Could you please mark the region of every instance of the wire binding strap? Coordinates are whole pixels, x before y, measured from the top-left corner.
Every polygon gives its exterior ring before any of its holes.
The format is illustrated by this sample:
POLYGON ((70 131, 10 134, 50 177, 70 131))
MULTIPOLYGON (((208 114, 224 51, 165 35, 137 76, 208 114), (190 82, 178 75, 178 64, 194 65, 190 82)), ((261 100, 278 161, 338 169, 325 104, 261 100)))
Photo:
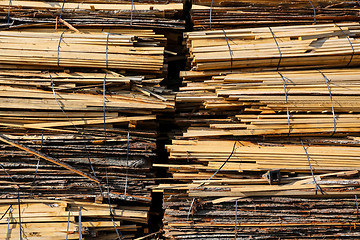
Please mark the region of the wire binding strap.
POLYGON ((304 145, 303 141, 301 139, 301 143, 306 154, 306 156, 308 160, 308 162, 312 176, 315 186, 316 195, 318 190, 324 195, 324 192, 318 184, 317 184, 315 176, 313 172, 312 166, 311 165, 310 158, 308 154, 307 150, 304 145))
POLYGON ((324 73, 323 73, 319 70, 318 70, 322 75, 325 80, 325 82, 326 82, 330 97, 332 112, 333 118, 334 128, 333 132, 331 136, 333 136, 335 134, 336 130, 336 125, 337 125, 335 113, 333 103, 332 94, 331 89, 329 85, 330 80, 326 77, 324 73))
MULTIPOLYGON (((236 142, 235 140, 232 151, 228 158, 225 161, 214 173, 207 181, 211 180, 226 164, 230 159, 234 153, 235 152, 236 142)), ((203 183, 199 186, 202 186, 206 183, 203 183)))
POLYGON ((57 66, 60 66, 60 61, 59 63, 60 57, 59 59, 60 49, 61 41, 62 41, 64 33, 68 30, 66 29, 65 29, 60 36, 59 42, 58 42, 57 57, 57 66))
POLYGON ((105 99, 106 87, 106 82, 108 66, 108 42, 110 34, 110 30, 107 35, 106 46, 106 56, 105 63, 106 69, 103 81, 103 115, 104 131, 104 135, 105 145, 106 143, 106 135, 107 137, 106 128, 106 103, 105 99))
POLYGON ((189 208, 187 216, 187 221, 189 218, 193 207, 195 200, 195 196, 192 200, 191 204, 189 208))
POLYGON ((335 23, 335 26, 337 26, 345 36, 347 39, 352 49, 352 54, 350 59, 346 66, 349 66, 352 61, 353 58, 355 54, 355 51, 352 43, 348 35, 344 32, 342 28, 335 23))
POLYGON ((286 83, 287 82, 285 77, 279 72, 277 73, 281 76, 283 84, 283 85, 285 96, 287 111, 288 128, 288 136, 290 136, 291 129, 290 116, 288 104, 288 96, 287 92, 286 83))
MULTIPOLYGON (((41 158, 39 158, 37 163, 35 172, 34 177, 32 183, 33 184, 35 182, 37 175, 40 162, 41 158)), ((43 144, 43 140, 44 132, 42 129, 41 142, 40 153, 42 150, 43 144)))
POLYGON ((210 18, 209 16, 210 24, 210 29, 212 29, 212 17, 213 3, 214 0, 211 1, 210 12, 210 18))
POLYGON ((238 200, 236 200, 235 205, 235 234, 234 238, 235 236, 235 240, 237 240, 237 224, 238 210, 238 200))
POLYGON ((64 0, 62 6, 61 10, 58 21, 60 24, 60 20, 62 19, 63 10, 64 8, 65 0, 64 0))
MULTIPOLYGON (((53 79, 51 74, 49 71, 49 75, 51 80, 52 93, 53 91, 54 98, 56 101, 61 110, 66 117, 68 121, 72 124, 76 131, 81 135, 82 135, 82 133, 79 128, 75 125, 66 113, 57 98, 56 95, 54 87, 53 79)), ((86 142, 84 140, 84 147, 91 170, 94 176, 97 177, 93 166, 89 156, 89 153, 86 142)), ((100 183, 98 184, 101 195, 102 195, 103 192, 100 183)), ((42 140, 41 147, 42 149, 43 141, 43 130, 42 132, 42 140)), ((35 176, 33 181, 34 183, 37 171, 37 170, 36 171, 35 176)), ((39 165, 40 160, 39 158, 38 163, 39 165)), ((37 168, 38 170, 38 165, 37 168)))
POLYGON ((82 206, 80 206, 79 211, 79 215, 78 220, 79 218, 78 222, 79 220, 79 240, 82 240, 82 206))
POLYGON ((0 164, 0 166, 8 177, 14 182, 16 182, 9 174, 6 170, 2 164, 0 164))
MULTIPOLYGON (((106 123, 106 104, 105 99, 106 87, 106 83, 108 64, 108 43, 110 32, 110 30, 107 35, 106 50, 106 70, 103 82, 103 108, 104 136, 104 143, 105 147, 104 154, 104 158, 106 161, 106 142, 107 138, 106 123)), ((116 233, 118 237, 118 239, 122 239, 123 237, 122 233, 117 229, 116 224, 114 220, 113 211, 112 212, 110 193, 109 184, 108 173, 106 168, 106 174, 107 192, 109 210, 111 219, 116 233)))
POLYGON ((231 63, 230 61, 231 64, 230 67, 232 73, 233 63, 233 53, 232 51, 229 43, 228 40, 225 30, 223 28, 223 31, 227 44, 229 51, 231 63))
POLYGON ((131 11, 130 26, 134 25, 133 24, 133 14, 134 0, 132 0, 131 3, 131 11))
POLYGON ((71 210, 69 207, 68 218, 67 225, 66 236, 66 240, 68 240, 69 228, 70 222, 70 218, 71 210))
POLYGON ((12 211, 12 205, 10 205, 9 209, 8 207, 9 213, 7 227, 7 229, 6 240, 9 240, 10 238, 10 226, 12 211))
POLYGON ((279 55, 279 59, 277 67, 276 71, 277 70, 278 72, 282 58, 282 53, 279 45, 276 39, 276 37, 274 33, 275 32, 273 32, 271 27, 268 27, 270 31, 275 42, 278 49, 279 55))
POLYGON ((21 214, 21 208, 20 197, 19 188, 17 193, 18 197, 17 195, 18 205, 18 215, 19 221, 18 219, 19 225, 19 230, 20 230, 19 232, 20 240, 24 239, 21 237, 23 236, 22 233, 22 229, 21 214))
MULTIPOLYGON (((224 162, 214 173, 211 177, 206 180, 209 181, 223 168, 230 159, 234 153, 235 152, 236 142, 237 141, 235 141, 233 146, 231 154, 229 156, 224 162)), ((187 219, 189 219, 191 212, 192 209, 195 201, 195 198, 193 198, 188 212, 187 219)), ((195 189, 200 187, 202 186, 206 183, 205 181, 202 183, 197 187, 195 189)))
POLYGON ((107 35, 106 46, 106 71, 108 68, 108 46, 109 42, 110 30, 107 35))
POLYGON ((11 10, 12 0, 9 0, 8 11, 7 19, 8 17, 7 22, 9 26, 10 24, 10 12, 11 10))
POLYGON ((12 206, 12 203, 1 217, 0 219, 1 221, 10 210, 12 206))
POLYGON ((118 238, 119 240, 123 239, 123 236, 121 232, 117 229, 116 224, 114 220, 114 216, 111 205, 110 193, 108 177, 108 173, 106 169, 106 177, 107 189, 108 193, 107 195, 108 199, 108 203, 110 215, 112 222, 113 225, 118 238))
POLYGON ((355 201, 356 204, 356 208, 357 212, 356 215, 357 213, 357 217, 358 219, 359 208, 358 199, 356 194, 355 197, 356 203, 355 201))
POLYGON ((314 17, 314 24, 316 24, 317 17, 316 10, 311 0, 308 0, 311 5, 313 9, 314 17))
POLYGON ((128 130, 127 139, 127 148, 126 163, 126 169, 125 184, 125 188, 124 192, 125 198, 127 194, 127 190, 128 176, 128 168, 129 152, 129 132, 128 130))

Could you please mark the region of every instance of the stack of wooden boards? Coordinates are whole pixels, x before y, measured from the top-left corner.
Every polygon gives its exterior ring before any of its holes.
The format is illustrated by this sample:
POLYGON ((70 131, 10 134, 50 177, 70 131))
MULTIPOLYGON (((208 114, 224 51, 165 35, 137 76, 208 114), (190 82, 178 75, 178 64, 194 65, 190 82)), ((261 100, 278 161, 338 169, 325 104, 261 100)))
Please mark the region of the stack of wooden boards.
POLYGON ((119 206, 115 204, 107 205, 109 204, 94 203, 83 201, 68 201, 50 200, 28 199, 19 201, 16 199, 12 201, 0 200, 0 206, 1 210, 4 214, 0 222, 1 234, 0 232, 1 239, 44 239, 52 239, 56 240, 73 239, 83 239, 96 236, 96 239, 113 239, 118 238, 116 234, 111 233, 115 225, 119 232, 121 231, 123 239, 134 239, 136 231, 148 218, 148 209, 145 207, 133 207, 119 206), (113 214, 113 218, 109 218, 109 206, 113 214), (134 222, 133 224, 125 223, 128 221, 134 222))
POLYGON ((87 27, 102 27, 106 26, 113 27, 121 27, 126 26, 146 28, 152 28, 183 30, 185 27, 185 22, 183 14, 183 5, 182 1, 176 0, 167 1, 161 0, 154 1, 146 0, 122 1, 107 0, 107 1, 96 0, 80 1, 75 0, 67 1, 58 0, 50 1, 33 0, 25 1, 11 0, 13 1, 0 1, 0 16, 1 22, 5 25, 9 23, 10 27, 30 27, 35 25, 43 27, 50 26, 64 21, 76 27, 86 26, 87 27))
MULTIPOLYGON (((92 33, 80 34, 66 33, 59 39, 61 33, 45 33, 41 30, 37 32, 4 31, 1 35, 4 43, 0 45, 4 68, 18 68, 22 70, 0 70, 0 103, 1 107, 0 128, 1 154, 0 159, 1 197, 6 205, 17 198, 27 201, 34 198, 63 200, 76 199, 102 203, 118 203, 122 209, 131 211, 123 218, 117 218, 107 204, 103 205, 101 217, 110 221, 104 225, 99 224, 99 230, 111 233, 106 239, 117 237, 114 226, 110 225, 112 214, 116 221, 125 220, 120 224, 129 224, 129 228, 125 226, 124 231, 133 231, 125 238, 132 239, 149 231, 147 226, 152 200, 151 188, 155 183, 156 172, 151 163, 159 161, 157 144, 161 137, 159 126, 174 110, 175 94, 160 85, 164 78, 164 51, 165 37, 148 30, 122 30, 124 34, 92 33), (50 70, 57 67, 58 60, 60 67, 66 67, 65 71, 50 70), (141 219, 137 219, 136 211, 140 211, 141 219), (60 54, 56 51, 60 39, 60 54)), ((64 239, 65 231, 60 230, 58 239, 64 239)), ((87 237, 102 237, 95 231, 87 237)), ((31 230, 31 226, 24 225, 24 231, 31 230)), ((71 225, 72 233, 77 226, 71 225)), ((16 234, 8 239, 17 239, 16 234)), ((100 217, 95 214, 94 219, 100 217)), ((67 212, 61 213, 66 216, 67 212)))
POLYGON ((173 144, 166 147, 170 153, 169 164, 156 165, 168 167, 176 183, 162 184, 153 190, 164 192, 164 234, 171 239, 205 238, 224 239, 233 239, 236 232, 238 238, 258 238, 270 239, 277 237, 303 239, 319 239, 325 236, 351 240, 358 232, 355 225, 359 224, 357 197, 360 193, 358 160, 360 143, 358 139, 336 138, 304 138, 300 140, 290 138, 244 141, 202 138, 195 140, 173 140, 173 144), (235 209, 235 200, 239 209, 235 209))
POLYGON ((166 41, 163 35, 156 34, 151 30, 128 30, 124 29, 113 32, 104 32, 76 33, 69 31, 48 32, 34 31, 0 31, 1 46, 0 47, 0 64, 7 68, 11 68, 13 64, 17 67, 40 69, 59 68, 98 68, 115 69, 133 72, 142 72, 142 74, 162 74, 164 70, 164 48, 166 41))
MULTIPOLYGON (((279 69, 310 68, 314 66, 318 68, 329 67, 334 67, 355 66, 359 64, 359 31, 360 27, 359 23, 341 23, 337 24, 308 25, 294 26, 288 26, 253 28, 238 29, 211 31, 189 32, 184 34, 184 40, 189 51, 188 61, 197 77, 207 74, 214 75, 221 71, 242 69, 263 70, 264 68, 279 69)), ((186 75, 192 75, 188 71, 186 75)))
MULTIPOLYGON (((344 198, 324 199, 301 197, 296 198, 282 197, 270 197, 248 198, 239 199, 237 205, 233 202, 224 203, 220 204, 216 203, 209 203, 205 204, 201 201, 194 203, 197 207, 196 215, 188 221, 184 221, 188 214, 187 210, 191 202, 187 201, 181 197, 182 193, 177 192, 172 194, 173 198, 177 197, 178 201, 166 202, 165 205, 166 209, 164 220, 167 223, 164 228, 166 233, 166 237, 170 239, 224 239, 229 240, 234 239, 234 230, 236 224, 238 230, 237 239, 322 239, 327 238, 334 239, 356 239, 358 235, 358 223, 356 205, 356 200, 352 197, 344 198), (237 220, 235 218, 237 211, 237 220)), ((170 198, 170 195, 166 194, 164 198, 170 198)))
POLYGON ((356 68, 342 69, 301 70, 295 71, 276 71, 227 74, 206 78, 202 81, 192 81, 185 77, 185 85, 177 95, 178 108, 183 109, 176 120, 178 124, 189 127, 183 135, 187 137, 208 136, 238 136, 287 134, 296 135, 316 134, 329 135, 359 132, 360 92, 359 86, 360 78, 360 70, 356 68), (197 111, 193 112, 195 107, 197 111))
POLYGON ((169 153, 169 162, 165 164, 154 164, 154 166, 167 168, 173 181, 156 187, 154 191, 164 192, 164 235, 172 239, 232 239, 237 238, 272 239, 276 238, 293 239, 320 239, 325 236, 331 238, 351 239, 360 232, 356 227, 359 222, 357 197, 360 193, 359 182, 359 108, 360 87, 359 68, 350 68, 358 65, 358 22, 307 26, 288 26, 184 33, 189 54, 188 59, 190 70, 182 72, 183 84, 176 96, 176 121, 180 128, 174 131, 172 143, 166 146, 169 153))
POLYGON ((243 27, 285 25, 310 24, 317 23, 317 24, 338 22, 345 21, 359 21, 359 15, 360 3, 357 1, 343 1, 321 0, 259 0, 238 0, 234 1, 218 0, 194 0, 190 15, 195 30, 218 29, 224 28, 228 29, 232 28, 243 27))

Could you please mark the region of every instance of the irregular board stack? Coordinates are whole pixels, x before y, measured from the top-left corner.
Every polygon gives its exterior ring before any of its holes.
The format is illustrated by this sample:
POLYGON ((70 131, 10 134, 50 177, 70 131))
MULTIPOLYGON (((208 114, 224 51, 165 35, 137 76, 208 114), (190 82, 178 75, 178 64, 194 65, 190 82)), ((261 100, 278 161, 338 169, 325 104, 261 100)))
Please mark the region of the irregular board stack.
POLYGON ((194 0, 191 12, 191 17, 195 30, 218 29, 224 28, 228 29, 232 28, 262 26, 309 24, 315 23, 319 24, 346 21, 359 21, 359 13, 360 5, 358 1, 307 0, 282 0, 278 1, 240 0, 235 1, 217 0, 194 0))
MULTIPOLYGON (((3 82, 1 89, 1 97, 2 107, 0 125, 2 129, 2 133, 6 133, 8 138, 33 149, 41 149, 41 152, 81 169, 89 174, 93 174, 89 161, 93 164, 96 177, 105 183, 105 174, 110 168, 108 175, 113 191, 118 191, 122 194, 127 180, 129 195, 138 195, 140 199, 144 198, 147 202, 151 200, 150 192, 145 185, 154 182, 144 178, 154 177, 154 173, 150 171, 151 162, 156 156, 156 142, 158 135, 158 122, 164 114, 171 112, 173 108, 174 96, 162 87, 154 87, 160 79, 145 79, 140 76, 127 77, 113 73, 106 74, 106 94, 102 95, 102 90, 105 73, 46 73, 31 71, 5 71, 0 74, 3 82), (130 181, 133 177, 138 181, 130 181)), ((6 143, 2 143, 2 166, 6 168, 8 173, 16 175, 17 181, 30 183, 22 190, 29 194, 49 197, 66 198, 79 196, 94 197, 100 193, 95 181, 86 183, 86 179, 80 176, 75 177, 70 171, 63 171, 63 168, 44 161, 37 168, 37 158, 27 156, 29 152, 19 148, 15 149, 6 143), (36 180, 32 174, 36 171, 38 175, 36 180), (47 191, 53 187, 52 193, 47 191)), ((17 193, 10 189, 1 193, 5 196, 17 193)), ((8 180, 6 174, 2 173, 4 180, 8 180)))
POLYGON ((77 33, 63 31, 49 33, 47 32, 25 31, 0 31, 1 46, 0 47, 0 64, 7 68, 13 65, 29 68, 40 69, 77 67, 75 68, 98 68, 115 69, 133 72, 135 71, 144 74, 162 74, 164 70, 164 48, 166 40, 163 35, 157 35, 151 30, 125 30, 113 32, 105 32, 77 33))
POLYGON ((1 200, 0 205, 1 211, 5 213, 0 222, 1 231, 0 235, 2 239, 56 239, 60 240, 67 239, 83 239, 89 236, 97 236, 97 239, 113 239, 117 237, 113 234, 108 232, 113 229, 115 224, 118 230, 123 232, 123 238, 129 239, 133 239, 137 228, 137 224, 122 224, 123 220, 141 223, 147 221, 148 213, 146 207, 139 208, 133 207, 124 207, 113 204, 111 205, 113 213, 113 219, 109 218, 109 205, 96 203, 72 201, 46 200, 29 199, 17 201, 7 201, 1 200))
MULTIPOLYGON (((29 201, 34 198, 41 199, 73 200, 104 203, 101 207, 101 217, 109 222, 86 237, 102 237, 102 231, 110 233, 103 239, 115 239, 122 228, 114 228, 112 220, 125 226, 124 238, 129 239, 148 233, 148 222, 152 200, 151 186, 155 184, 156 170, 150 165, 158 160, 157 144, 161 136, 158 125, 174 111, 174 96, 171 91, 159 85, 164 80, 164 53, 165 37, 148 30, 123 30, 121 35, 119 29, 115 34, 99 33, 64 34, 58 33, 47 33, 41 31, 35 32, 3 31, 1 35, 4 43, 0 48, 4 68, 23 68, 23 70, 0 70, 1 109, 0 128, 1 154, 0 158, 1 196, 5 205, 17 198, 24 201, 29 201), (116 209, 131 211, 126 217, 118 216, 111 205, 105 203, 115 203, 116 209), (63 72, 51 68, 66 68, 63 72), (136 211, 139 211, 140 220, 136 218, 136 211), (61 51, 57 52, 59 41, 61 51), (32 69, 51 69, 46 71, 32 69)), ((24 225, 24 232, 31 231, 31 225, 24 225)), ((59 239, 64 239, 65 232, 61 229, 59 239)), ((98 220, 99 215, 88 216, 98 220)), ((9 239, 16 239, 16 234, 9 239)), ((71 227, 73 233, 76 225, 71 227)), ((14 225, 15 230, 20 225, 14 225)), ((63 211, 64 217, 68 213, 63 211)))
MULTIPOLYGON (((357 225, 357 215, 354 198, 328 199, 321 199, 302 197, 295 198, 285 197, 262 197, 260 198, 247 198, 239 199, 237 203, 237 228, 238 230, 237 239, 315 239, 332 238, 336 235, 336 239, 352 239, 357 238, 358 234, 357 225)), ((235 225, 234 217, 236 214, 236 206, 234 202, 220 203, 205 203, 196 201, 197 210, 195 216, 189 221, 183 221, 188 215, 187 209, 191 203, 180 197, 180 192, 172 195, 179 200, 165 205, 168 209, 164 219, 167 223, 164 228, 166 233, 166 237, 170 239, 234 239, 234 231, 235 225)))
POLYGON ((176 121, 182 129, 175 131, 172 144, 166 146, 169 153, 169 163, 153 165, 168 168, 173 182, 157 186, 154 191, 164 192, 164 235, 173 239, 231 239, 237 238, 272 239, 321 239, 325 236, 331 238, 351 239, 360 232, 355 226, 359 224, 357 196, 360 192, 358 159, 360 147, 358 121, 360 110, 357 103, 360 93, 359 68, 349 68, 358 65, 358 23, 340 23, 309 26, 286 26, 266 28, 236 29, 221 31, 192 32, 184 35, 189 52, 188 61, 191 70, 182 72, 183 84, 176 98, 177 110, 176 121))
MULTIPOLYGON (((288 26, 252 28, 226 30, 193 32, 183 34, 189 51, 189 55, 188 60, 197 77, 204 75, 208 72, 208 75, 215 75, 222 70, 233 70, 242 69, 263 70, 264 68, 277 69, 287 69, 317 67, 315 68, 355 66, 359 64, 359 31, 360 27, 359 23, 347 23, 343 24, 335 24, 288 26)), ((191 75, 191 72, 183 76, 191 75)))
POLYGON ((360 77, 360 71, 357 67, 352 69, 328 69, 314 70, 254 72, 248 73, 226 74, 212 77, 212 79, 197 82, 185 81, 186 84, 177 95, 178 107, 184 109, 177 119, 178 124, 189 127, 183 135, 187 137, 208 136, 238 136, 288 134, 295 135, 314 134, 329 135, 359 132, 359 110, 360 91, 359 87, 360 77), (190 112, 195 108, 199 110, 195 112, 190 112))
POLYGON ((58 21, 78 27, 84 26, 89 27, 121 27, 126 26, 157 29, 158 28, 162 29, 183 30, 185 27, 185 22, 183 14, 183 5, 182 1, 176 0, 167 1, 161 0, 154 1, 146 0, 122 1, 96 1, 98 0, 80 1, 75 0, 67 1, 45 1, 37 0, 23 1, 14 0, 10 1, 0 1, 0 18, 3 25, 10 24, 10 27, 31 27, 35 25, 43 27, 48 26, 53 26, 58 21))

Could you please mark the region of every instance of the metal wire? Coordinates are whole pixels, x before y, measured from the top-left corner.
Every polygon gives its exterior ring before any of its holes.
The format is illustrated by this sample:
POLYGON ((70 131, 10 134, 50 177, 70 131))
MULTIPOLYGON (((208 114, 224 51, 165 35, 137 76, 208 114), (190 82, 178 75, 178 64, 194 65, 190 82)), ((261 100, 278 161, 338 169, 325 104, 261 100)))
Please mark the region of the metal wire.
POLYGON ((311 5, 313 9, 314 17, 314 24, 316 24, 317 17, 316 10, 311 0, 308 0, 311 5))
POLYGON ((125 187, 124 194, 126 197, 127 193, 128 177, 128 168, 129 152, 129 132, 128 130, 127 139, 127 148, 126 163, 126 170, 125 187))
POLYGON ((282 53, 279 45, 276 39, 276 37, 274 33, 273 32, 271 27, 268 27, 270 31, 275 42, 278 49, 279 55, 279 59, 277 67, 276 71, 277 70, 278 72, 282 58, 282 53))
POLYGON ((290 116, 288 104, 288 96, 287 92, 286 83, 287 82, 284 76, 279 72, 277 73, 281 76, 283 84, 283 85, 285 96, 287 111, 288 128, 288 136, 290 136, 291 130, 290 116))
POLYGON ((237 240, 237 228, 238 214, 238 200, 236 200, 235 205, 235 237, 234 235, 235 239, 236 240, 237 240))
POLYGON ((134 0, 132 0, 131 3, 131 11, 130 26, 134 25, 133 24, 133 12, 134 0))
POLYGON ((57 54, 57 66, 60 66, 60 60, 59 56, 60 52, 60 47, 63 37, 64 33, 68 30, 66 29, 61 33, 60 38, 58 43, 57 54))
POLYGON ((69 207, 68 220, 67 225, 66 236, 66 240, 68 240, 69 228, 70 222, 70 218, 71 210, 69 207))
POLYGON ((225 31, 223 28, 223 32, 227 43, 230 55, 230 57, 231 63, 230 61, 231 66, 230 68, 232 73, 233 63, 233 53, 229 44, 227 36, 225 31))
POLYGON ((319 70, 318 70, 322 75, 325 80, 325 82, 326 82, 330 97, 332 111, 333 119, 334 128, 333 132, 331 136, 333 136, 335 134, 336 130, 336 123, 337 125, 336 119, 333 103, 332 94, 331 89, 329 85, 330 80, 326 77, 324 73, 323 73, 319 70))
POLYGON ((9 210, 9 215, 8 219, 7 228, 6 240, 9 240, 10 238, 10 226, 12 211, 12 205, 10 205, 9 210))
POLYGON ((347 65, 345 66, 349 66, 352 61, 353 58, 355 54, 355 50, 351 41, 348 35, 344 32, 342 28, 335 23, 335 24, 341 31, 345 36, 347 39, 352 49, 352 54, 350 59, 347 65))
POLYGON ((214 0, 211 1, 210 12, 210 20, 209 18, 210 22, 210 29, 212 29, 212 17, 213 3, 214 0))
POLYGON ((12 0, 9 0, 8 12, 7 19, 8 17, 7 22, 9 26, 10 24, 10 13, 12 2, 12 0))
POLYGON ((324 194, 324 192, 318 184, 317 184, 315 176, 313 172, 312 166, 311 165, 310 158, 308 154, 307 150, 304 145, 303 141, 301 139, 301 143, 306 154, 308 161, 308 162, 312 176, 315 186, 316 195, 318 190, 323 194, 324 194))

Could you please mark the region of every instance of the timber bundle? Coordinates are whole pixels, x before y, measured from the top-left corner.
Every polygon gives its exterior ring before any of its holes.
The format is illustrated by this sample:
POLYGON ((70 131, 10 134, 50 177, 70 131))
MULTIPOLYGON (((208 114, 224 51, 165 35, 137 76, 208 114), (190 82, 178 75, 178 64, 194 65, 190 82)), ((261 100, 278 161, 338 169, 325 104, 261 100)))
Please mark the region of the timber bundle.
POLYGON ((324 67, 337 67, 354 66, 359 65, 359 35, 358 31, 360 27, 359 23, 346 23, 342 24, 334 24, 312 25, 269 27, 210 31, 192 32, 183 34, 190 54, 188 60, 191 64, 192 69, 198 71, 214 71, 244 69, 256 69, 261 70, 265 68, 279 69, 304 68, 315 66, 319 68, 324 67))
MULTIPOLYGON (((1 198, 21 199, 42 198, 55 199, 85 199, 101 202, 109 199, 122 201, 123 209, 113 213, 117 221, 125 221, 146 224, 149 217, 149 208, 152 202, 151 187, 154 183, 155 172, 150 165, 157 159, 157 141, 159 137, 159 121, 174 110, 174 97, 170 91, 158 86, 162 79, 150 78, 143 76, 126 76, 110 71, 101 73, 97 72, 47 72, 24 70, 5 70, 0 73, 2 106, 0 123, 1 129, 1 166, 4 171, 1 174, 1 198), (126 209, 140 211, 142 216, 138 222, 131 212, 124 218, 122 211, 126 209)), ((105 204, 102 210, 108 222, 110 210, 105 204)), ((134 226, 127 230, 134 232, 145 229, 134 226)))
POLYGON ((166 40, 163 35, 157 35, 152 30, 148 31, 144 30, 125 31, 107 32, 77 33, 62 31, 53 33, 28 31, 0 31, 1 44, 0 49, 0 64, 6 64, 5 66, 13 64, 17 66, 25 66, 29 68, 42 69, 72 67, 115 69, 148 73, 159 74, 163 73, 164 69, 164 46, 166 40))
POLYGON ((243 27, 285 25, 312 24, 318 24, 349 21, 359 21, 359 13, 360 5, 358 1, 307 0, 282 0, 278 1, 254 0, 238 0, 234 1, 214 0, 194 0, 191 11, 191 17, 195 30, 218 29, 227 28, 225 29, 243 27))
POLYGON ((164 228, 166 236, 172 239, 200 238, 233 239, 236 232, 238 237, 250 238, 252 236, 266 235, 263 239, 270 239, 281 236, 285 239, 319 239, 326 235, 331 237, 338 236, 342 239, 352 239, 358 232, 353 227, 358 224, 357 201, 353 196, 360 193, 358 163, 359 142, 357 138, 339 138, 335 139, 319 138, 305 138, 301 139, 278 139, 242 141, 220 139, 174 140, 172 145, 167 146, 170 153, 170 162, 167 166, 177 183, 159 185, 154 191, 164 191, 164 228))
POLYGON ((302 135, 312 134, 329 135, 359 132, 359 110, 360 91, 359 87, 360 79, 360 70, 356 68, 349 68, 345 69, 329 69, 286 71, 273 71, 242 73, 231 73, 205 78, 201 81, 193 81, 184 74, 184 83, 186 84, 177 95, 178 108, 182 110, 177 119, 178 124, 189 127, 183 135, 188 137, 205 136, 241 136, 282 134, 283 135, 302 135), (199 111, 193 112, 194 107, 199 111))
POLYGON ((147 0, 121 1, 107 0, 30 0, 22 1, 0 1, 0 235, 0 239, 57 239, 153 239, 161 237, 172 239, 351 239, 359 237, 360 153, 360 26, 359 1, 308 0, 255 1, 251 0, 224 1, 218 0, 147 0))
POLYGON ((153 165, 167 168, 173 182, 160 184, 153 191, 164 193, 164 226, 165 236, 171 239, 232 239, 240 238, 271 239, 277 238, 290 239, 320 239, 326 236, 331 238, 352 239, 359 231, 353 227, 358 224, 359 168, 358 164, 359 138, 358 122, 360 110, 357 103, 360 93, 358 87, 360 83, 356 51, 358 22, 333 24, 272 27, 206 31, 185 33, 184 42, 189 50, 188 61, 190 70, 181 72, 183 84, 176 96, 176 122, 181 129, 174 130, 173 142, 165 147, 169 153, 169 162, 153 165), (338 43, 344 42, 343 48, 338 43))
POLYGON ((127 26, 132 27, 169 29, 176 30, 181 30, 185 28, 185 21, 183 15, 183 2, 178 0, 164 1, 135 0, 133 1, 91 1, 79 1, 75 0, 69 1, 42 1, 36 0, 24 1, 12 0, 11 2, 7 1, 0 1, 0 18, 3 24, 12 27, 30 27, 35 25, 43 27, 50 26, 60 23, 70 24, 76 27, 102 27, 106 26, 111 27, 122 27, 127 26))
POLYGON ((146 207, 138 208, 130 206, 129 207, 119 206, 115 204, 110 204, 114 215, 113 220, 109 216, 109 205, 105 204, 80 201, 69 201, 37 199, 26 199, 20 200, 21 206, 16 199, 14 200, 8 200, 0 202, 1 211, 5 213, 1 221, 1 231, 0 235, 2 239, 56 239, 60 240, 67 239, 84 239, 83 236, 97 236, 96 239, 112 239, 117 238, 116 233, 110 233, 116 224, 118 231, 123 232, 122 237, 129 239, 134 238, 138 224, 122 224, 124 220, 142 223, 146 221, 148 208, 146 207))

